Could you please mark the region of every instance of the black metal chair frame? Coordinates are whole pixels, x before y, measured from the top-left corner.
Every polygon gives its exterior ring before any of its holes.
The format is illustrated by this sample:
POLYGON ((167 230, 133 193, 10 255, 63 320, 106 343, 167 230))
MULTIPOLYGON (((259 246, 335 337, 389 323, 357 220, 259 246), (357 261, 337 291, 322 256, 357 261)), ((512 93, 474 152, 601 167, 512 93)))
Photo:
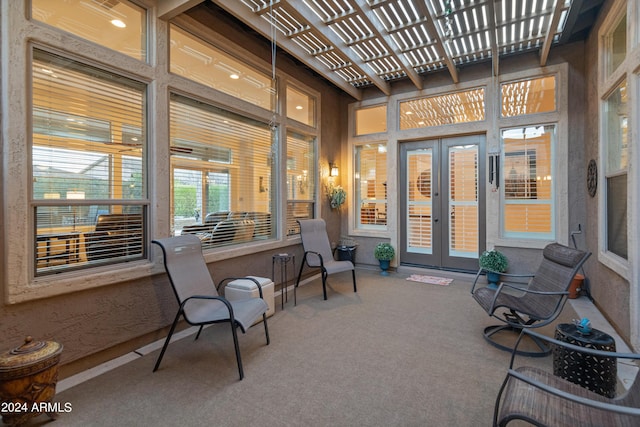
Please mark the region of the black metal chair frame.
MULTIPOLYGON (((484 339, 495 347, 505 351, 512 351, 513 347, 502 344, 496 341, 494 336, 501 332, 510 332, 520 333, 523 329, 543 327, 553 322, 562 311, 569 295, 568 289, 572 279, 584 264, 591 254, 555 243, 551 243, 545 249, 553 246, 562 247, 566 250, 571 251, 579 258, 569 272, 565 274, 568 278, 563 281, 559 291, 541 291, 529 288, 524 279, 534 279, 537 274, 518 274, 498 273, 503 278, 514 282, 502 281, 496 290, 492 300, 488 307, 483 306, 489 315, 505 323, 500 325, 492 325, 485 328, 483 332, 484 339), (509 306, 502 301, 503 293, 507 294, 509 290, 525 294, 517 299, 523 300, 530 296, 539 297, 556 296, 554 311, 542 317, 529 313, 524 313, 524 304, 517 306, 509 306), (507 312, 499 311, 504 308, 507 312)), ((552 350, 542 341, 533 335, 529 337, 538 349, 533 351, 518 350, 518 354, 531 357, 543 357, 549 355, 552 350)), ((470 293, 480 302, 475 293, 480 276, 489 270, 480 268, 477 273, 470 293)), ((509 302, 513 302, 512 298, 509 302)))
POLYGON ((499 390, 494 407, 493 426, 504 426, 515 420, 523 420, 536 426, 549 425, 588 425, 640 425, 640 380, 637 376, 634 382, 626 392, 612 399, 595 393, 579 385, 539 369, 525 366, 514 368, 514 363, 521 341, 526 337, 544 342, 549 346, 561 347, 573 353, 579 353, 585 357, 640 360, 640 354, 604 351, 575 345, 551 338, 529 329, 522 329, 513 350, 507 374, 499 390))
MULTIPOLYGON (((310 268, 320 268, 321 272, 323 293, 323 299, 327 301, 327 293, 326 284, 329 273, 327 269, 322 255, 318 252, 304 249, 305 251, 295 286, 294 287, 294 305, 297 304, 296 290, 299 285, 301 279, 305 264, 310 268), (310 265, 308 261, 309 254, 310 255, 317 257, 319 261, 319 265, 310 265)), ((355 265, 350 261, 336 261, 332 256, 331 262, 350 263, 352 275, 354 292, 357 292, 355 269, 355 265)), ((301 233, 303 232, 303 225, 300 220, 297 221, 300 225, 301 233)), ((329 249, 329 253, 332 253, 327 239, 326 245, 329 249)), ((347 271, 345 268, 340 271, 347 271)), ((304 246, 304 237, 303 239, 303 248, 304 246)), ((314 220, 306 220, 310 222, 314 220)), ((325 231, 325 237, 326 235, 326 229, 325 231)))
MULTIPOLYGON (((194 295, 181 302, 175 317, 153 369, 153 373, 157 371, 181 317, 191 326, 199 326, 199 328, 194 341, 198 339, 204 327, 209 324, 226 323, 230 323, 233 339, 236 358, 240 379, 244 379, 244 374, 239 345, 237 331, 238 326, 245 333, 245 329, 234 317, 233 303, 222 296, 218 295, 194 295), (191 322, 185 314, 184 306, 190 301, 195 299, 206 300, 217 300, 222 302, 226 307, 229 313, 228 318, 214 320, 201 322, 191 322)), ((166 249, 158 239, 151 242, 159 245, 163 252, 163 259, 166 271, 176 297, 179 302, 180 297, 176 289, 176 285, 167 265, 166 249)), ((246 277, 236 278, 232 277, 223 279, 216 287, 216 292, 228 282, 238 279, 249 280, 253 281, 256 285, 259 292, 259 296, 262 300, 263 296, 260 284, 257 280, 250 277, 246 277)), ((263 312, 262 317, 264 326, 267 346, 270 342, 266 312, 263 312)))

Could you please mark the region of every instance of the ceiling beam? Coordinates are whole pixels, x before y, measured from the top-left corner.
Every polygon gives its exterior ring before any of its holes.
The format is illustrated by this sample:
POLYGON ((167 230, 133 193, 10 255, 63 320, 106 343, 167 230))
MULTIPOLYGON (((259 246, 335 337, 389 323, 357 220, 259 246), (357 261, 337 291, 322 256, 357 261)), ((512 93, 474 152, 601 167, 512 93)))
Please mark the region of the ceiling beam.
POLYGON ((542 67, 546 66, 546 64, 553 40, 553 39, 557 33, 557 30, 559 22, 563 9, 565 9, 565 2, 561 0, 557 0, 555 8, 551 17, 550 23, 548 28, 546 37, 540 52, 540 66, 542 67))
POLYGON ((435 48, 438 53, 443 59, 449 71, 454 83, 459 83, 458 71, 452 58, 447 51, 444 46, 443 36, 437 28, 435 18, 435 12, 432 8, 430 2, 418 1, 415 4, 417 10, 422 16, 429 17, 425 23, 428 33, 435 35, 435 48))
POLYGON ((384 46, 392 55, 400 65, 407 77, 411 80, 418 90, 423 90, 423 79, 415 70, 404 54, 396 47, 397 45, 391 37, 391 36, 381 31, 383 26, 374 12, 367 4, 365 0, 354 0, 353 4, 354 10, 364 19, 366 17, 365 22, 369 23, 370 28, 374 35, 384 42, 384 46))
POLYGON ((492 0, 487 1, 488 15, 488 20, 490 40, 490 45, 492 60, 493 75, 498 77, 499 73, 499 53, 497 43, 497 33, 496 35, 497 28, 494 1, 492 0))
POLYGON ((158 18, 167 21, 192 8, 203 2, 205 0, 158 0, 157 6, 158 12, 158 18))
POLYGON ((298 16, 310 26, 316 29, 315 35, 324 39, 323 41, 329 45, 335 46, 354 66, 360 70, 362 74, 387 96, 391 96, 391 89, 389 84, 381 78, 371 69, 369 65, 353 52, 334 32, 329 26, 312 11, 309 8, 294 4, 291 0, 280 0, 280 6, 287 6, 286 10, 293 16, 298 16))
MULTIPOLYGON (((315 57, 310 58, 308 52, 287 38, 282 40, 276 40, 278 46, 308 66, 313 70, 331 82, 340 89, 358 100, 362 100, 362 91, 347 82, 339 76, 332 72, 327 72, 327 66, 315 57)), ((268 21, 258 16, 238 0, 211 0, 215 3, 252 28, 267 39, 271 40, 271 26, 268 21)))

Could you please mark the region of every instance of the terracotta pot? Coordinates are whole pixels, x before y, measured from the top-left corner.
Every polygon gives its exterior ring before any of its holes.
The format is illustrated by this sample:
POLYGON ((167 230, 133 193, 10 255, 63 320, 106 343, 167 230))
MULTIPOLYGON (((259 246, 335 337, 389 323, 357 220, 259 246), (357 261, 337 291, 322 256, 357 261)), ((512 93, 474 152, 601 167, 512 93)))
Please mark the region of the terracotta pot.
POLYGON ((576 274, 573 279, 568 291, 569 291, 569 295, 568 298, 573 299, 574 299, 578 298, 582 289, 583 284, 584 280, 584 276, 580 274, 576 274))
POLYGON ((5 424, 12 425, 19 425, 44 412, 54 420, 57 416, 54 405, 49 404, 53 399, 58 378, 58 365, 63 347, 60 343, 52 342, 34 341, 30 336, 25 339, 24 344, 5 353, 0 356, 0 400, 3 404, 2 419, 5 424))

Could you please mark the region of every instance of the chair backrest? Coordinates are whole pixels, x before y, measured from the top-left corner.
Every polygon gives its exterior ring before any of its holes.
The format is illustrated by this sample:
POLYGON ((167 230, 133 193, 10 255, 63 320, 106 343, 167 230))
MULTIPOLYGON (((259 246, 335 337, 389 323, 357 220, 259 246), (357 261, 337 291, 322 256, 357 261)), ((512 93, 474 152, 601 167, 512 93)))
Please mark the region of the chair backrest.
MULTIPOLYGON (((300 227, 300 233, 303 247, 305 252, 315 252, 320 254, 325 262, 333 260, 333 255, 329 241, 328 235, 326 229, 326 222, 322 219, 307 219, 303 220, 298 220, 300 227)), ((306 259, 309 266, 320 266, 320 259, 314 254, 308 254, 306 259)))
MULTIPOLYGON (((543 258, 539 267, 529 285, 528 289, 533 291, 550 292, 562 292, 568 290, 575 275, 590 255, 589 253, 562 245, 557 243, 551 243, 544 248, 543 253, 543 258)), ((566 298, 566 295, 540 295, 528 294, 527 298, 536 299, 537 314, 542 318, 547 318, 555 312, 566 298)))
POLYGON ((181 303, 190 296, 197 295, 203 295, 214 296, 218 295, 215 285, 208 269, 202 253, 202 246, 200 240, 196 235, 188 234, 174 237, 153 240, 153 243, 158 244, 162 249, 164 257, 164 265, 177 299, 181 303))

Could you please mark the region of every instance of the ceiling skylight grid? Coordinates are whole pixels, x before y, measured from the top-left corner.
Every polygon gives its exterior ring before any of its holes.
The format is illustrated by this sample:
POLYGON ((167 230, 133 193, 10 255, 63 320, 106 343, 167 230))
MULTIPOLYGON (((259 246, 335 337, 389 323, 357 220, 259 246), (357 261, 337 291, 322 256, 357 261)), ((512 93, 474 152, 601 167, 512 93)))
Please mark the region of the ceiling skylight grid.
MULTIPOLYGON (((424 77, 418 74, 448 69, 454 83, 458 82, 457 66, 482 61, 493 60, 493 71, 498 74, 498 61, 501 55, 509 55, 537 49, 541 51, 541 65, 545 64, 550 44, 568 40, 568 36, 560 37, 569 22, 569 31, 583 29, 575 22, 581 11, 573 11, 575 3, 582 9, 582 3, 573 0, 237 0, 210 0, 246 22, 260 20, 276 26, 278 30, 277 43, 279 48, 300 52, 305 51, 311 62, 307 64, 321 74, 326 74, 323 65, 331 74, 328 78, 349 93, 357 97, 358 93, 348 89, 348 85, 358 88, 373 84, 386 94, 390 94, 389 81, 409 77, 420 90, 424 77)), ((257 30, 270 39, 270 32, 263 25, 257 30)), ((605 0, 588 0, 590 9, 595 2, 599 5, 605 0)), ((304 54, 297 52, 296 57, 304 62, 304 54)))

